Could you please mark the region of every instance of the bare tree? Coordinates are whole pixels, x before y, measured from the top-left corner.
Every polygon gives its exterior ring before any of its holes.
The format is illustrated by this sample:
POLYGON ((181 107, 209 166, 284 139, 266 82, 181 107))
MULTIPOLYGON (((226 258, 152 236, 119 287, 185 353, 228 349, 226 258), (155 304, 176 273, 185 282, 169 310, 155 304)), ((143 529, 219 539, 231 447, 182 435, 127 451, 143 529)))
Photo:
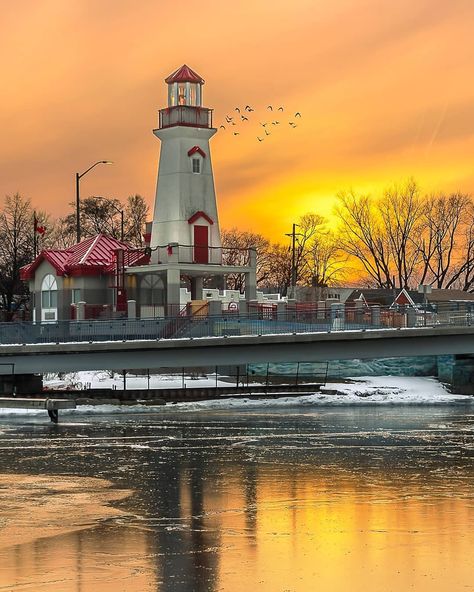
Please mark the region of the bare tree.
POLYGON ((0 296, 6 319, 13 313, 17 305, 25 300, 27 291, 26 287, 20 279, 20 268, 31 262, 33 255, 33 213, 29 199, 24 197, 17 193, 12 196, 7 195, 0 213, 0 296))
POLYGON ((401 288, 408 288, 420 261, 420 238, 423 224, 422 220, 423 204, 419 195, 419 188, 413 179, 402 185, 396 185, 386 190, 378 203, 381 218, 383 223, 381 232, 385 235, 393 264, 392 273, 396 279, 394 283, 401 288))
POLYGON ((305 277, 306 283, 315 286, 327 286, 339 284, 346 275, 348 270, 348 256, 340 248, 338 237, 332 232, 327 231, 321 233, 313 239, 311 246, 306 256, 306 261, 305 268, 306 272, 305 277))
POLYGON ((420 251, 422 262, 420 277, 420 283, 430 283, 437 288, 451 287, 459 278, 459 272, 463 273, 457 260, 461 259, 464 263, 466 254, 469 262, 469 227, 472 222, 472 199, 467 194, 455 193, 448 196, 444 195, 434 196, 427 198, 424 204, 423 226, 421 233, 421 246, 420 251))
POLYGON ((143 197, 138 194, 128 196, 125 208, 125 232, 124 237, 126 242, 130 243, 133 247, 141 247, 144 243, 144 235, 149 209, 143 197))
MULTIPOLYGON (((261 286, 264 283, 268 273, 267 261, 270 242, 262 235, 246 231, 241 231, 234 227, 228 230, 221 231, 221 238, 223 250, 223 262, 225 265, 242 266, 248 266, 250 263, 250 248, 256 249, 257 255, 257 286, 261 286)), ((243 291, 245 285, 244 274, 231 274, 227 276, 227 284, 230 289, 243 291)))
POLYGON ((319 235, 324 232, 324 225, 326 221, 324 217, 314 213, 307 213, 300 217, 297 223, 297 231, 295 234, 295 246, 294 267, 295 283, 297 284, 304 280, 308 276, 309 268, 310 254, 314 249, 319 235))
MULTIPOLYGON (((121 223, 121 212, 123 212, 124 222, 124 240, 128 241, 135 246, 141 246, 143 242, 143 235, 145 228, 146 218, 148 214, 148 207, 141 195, 133 195, 128 197, 125 207, 118 199, 96 196, 92 196, 82 199, 80 205, 80 215, 81 235, 83 239, 91 237, 101 233, 120 240, 122 234, 121 223)), ((75 236, 77 219, 75 212, 58 220, 53 228, 57 241, 57 245, 66 248, 75 244, 75 236)))
POLYGON ((336 208, 336 214, 339 220, 339 235, 341 247, 347 254, 359 260, 365 272, 377 287, 390 289, 393 285, 391 270, 392 259, 388 239, 383 228, 383 222, 377 202, 368 195, 358 195, 352 191, 338 194, 339 204, 336 208))
POLYGON ((266 270, 265 277, 261 284, 262 287, 275 291, 283 295, 287 294, 288 288, 291 284, 292 274, 292 256, 290 247, 278 243, 274 243, 269 246, 268 257, 265 266, 266 270))

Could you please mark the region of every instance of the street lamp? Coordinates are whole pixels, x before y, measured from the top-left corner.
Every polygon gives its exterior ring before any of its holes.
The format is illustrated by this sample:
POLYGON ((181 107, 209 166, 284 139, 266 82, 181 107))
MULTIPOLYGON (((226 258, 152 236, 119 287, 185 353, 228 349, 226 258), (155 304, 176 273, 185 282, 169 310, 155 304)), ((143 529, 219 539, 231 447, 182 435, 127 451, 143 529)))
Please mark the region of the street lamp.
POLYGON ((102 160, 96 162, 92 165, 86 170, 82 173, 76 173, 76 235, 77 243, 79 243, 81 239, 80 216, 80 179, 84 176, 95 167, 100 164, 113 164, 113 161, 102 160))
POLYGON ((119 209, 116 205, 105 197, 103 196, 94 196, 93 195, 94 199, 105 200, 111 206, 119 213, 120 213, 121 219, 121 240, 123 243, 124 239, 124 210, 119 209))

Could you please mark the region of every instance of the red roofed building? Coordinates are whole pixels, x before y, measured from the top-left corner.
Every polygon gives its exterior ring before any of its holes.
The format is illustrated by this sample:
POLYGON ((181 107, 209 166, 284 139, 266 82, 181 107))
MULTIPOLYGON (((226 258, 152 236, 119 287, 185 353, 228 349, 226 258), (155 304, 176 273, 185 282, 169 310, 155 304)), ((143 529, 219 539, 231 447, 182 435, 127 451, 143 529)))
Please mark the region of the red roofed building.
POLYGON ((129 245, 101 233, 65 250, 43 250, 32 263, 22 268, 20 274, 22 279, 29 282, 33 320, 50 321, 75 318, 77 303, 82 302, 87 303, 86 318, 107 317, 126 308, 125 292, 117 279, 117 262, 116 253, 130 250, 129 245))

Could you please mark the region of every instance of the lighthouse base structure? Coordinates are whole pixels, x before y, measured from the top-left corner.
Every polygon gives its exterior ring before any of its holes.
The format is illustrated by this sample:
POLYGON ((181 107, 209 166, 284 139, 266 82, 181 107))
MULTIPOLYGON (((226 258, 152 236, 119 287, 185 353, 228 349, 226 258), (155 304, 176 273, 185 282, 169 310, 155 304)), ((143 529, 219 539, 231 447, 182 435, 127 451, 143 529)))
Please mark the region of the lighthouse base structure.
POLYGON ((125 271, 128 297, 137 301, 140 316, 177 316, 183 308, 182 293, 182 285, 186 279, 191 291, 190 300, 198 302, 204 300, 204 284, 209 282, 214 286, 225 287, 226 276, 238 274, 243 274, 245 279, 245 300, 248 302, 257 300, 256 281, 256 257, 255 250, 250 250, 250 266, 241 266, 219 265, 179 262, 171 262, 128 267, 125 271), (154 286, 154 289, 147 290, 147 286, 154 286))

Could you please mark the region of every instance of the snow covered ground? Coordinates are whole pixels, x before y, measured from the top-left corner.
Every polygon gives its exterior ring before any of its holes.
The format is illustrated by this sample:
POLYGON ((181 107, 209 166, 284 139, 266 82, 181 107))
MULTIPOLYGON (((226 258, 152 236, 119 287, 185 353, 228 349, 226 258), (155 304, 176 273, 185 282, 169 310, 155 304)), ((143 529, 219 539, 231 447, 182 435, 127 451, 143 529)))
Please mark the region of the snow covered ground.
MULTIPOLYGON (((434 378, 416 377, 401 377, 382 376, 378 377, 355 377, 351 383, 330 383, 315 394, 310 395, 263 399, 252 399, 252 395, 216 400, 178 403, 159 406, 141 405, 126 406, 104 405, 93 406, 85 405, 73 410, 62 410, 60 415, 125 414, 154 412, 161 413, 183 411, 230 410, 258 409, 267 408, 268 410, 289 407, 345 406, 360 405, 417 405, 474 404, 474 397, 452 394, 434 378)), ((64 380, 49 378, 46 384, 64 387, 71 380, 96 387, 108 388, 114 384, 119 388, 123 387, 121 380, 118 376, 112 377, 107 372, 82 372, 76 374, 73 379, 66 376, 64 380)), ((150 388, 181 386, 183 377, 158 375, 150 378, 150 388)), ((0 409, 0 416, 46 415, 44 411, 30 410, 0 409)), ((147 377, 131 377, 126 380, 130 388, 146 388, 147 377)), ((190 380, 193 385, 200 386, 215 384, 215 375, 194 380, 185 376, 186 381, 190 380)), ((218 384, 226 385, 230 384, 218 380, 218 384)))
MULTIPOLYGON (((126 379, 126 386, 128 390, 139 389, 182 388, 226 386, 231 386, 235 385, 235 381, 232 382, 220 380, 218 376, 216 384, 216 374, 211 374, 205 375, 201 373, 182 375, 178 374, 164 375, 166 374, 154 375, 150 375, 150 381, 148 386, 148 376, 141 375, 137 376, 127 372, 126 379)), ((123 375, 106 371, 80 371, 82 372, 64 374, 60 379, 57 375, 45 375, 43 382, 44 386, 51 389, 63 389, 67 388, 76 389, 96 388, 107 389, 123 389, 123 375)))

